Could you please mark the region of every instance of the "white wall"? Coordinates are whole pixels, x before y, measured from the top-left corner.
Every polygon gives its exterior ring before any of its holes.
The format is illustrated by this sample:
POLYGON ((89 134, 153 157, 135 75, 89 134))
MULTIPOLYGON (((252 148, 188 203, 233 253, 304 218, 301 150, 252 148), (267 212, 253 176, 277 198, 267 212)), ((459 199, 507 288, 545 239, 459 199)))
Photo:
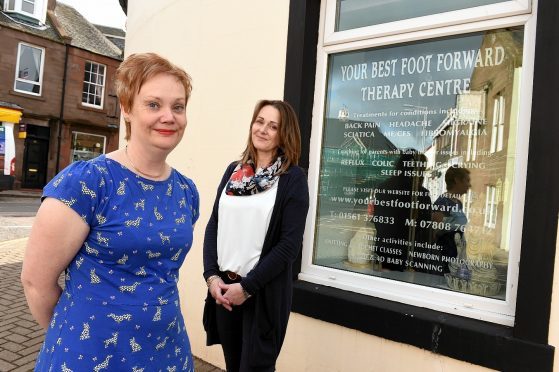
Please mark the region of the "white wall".
MULTIPOLYGON (((202 246, 204 229, 212 207, 217 185, 227 164, 238 157, 245 145, 254 102, 261 98, 282 99, 283 91, 289 0, 219 0, 187 1, 160 0, 156 1, 135 0, 128 3, 126 55, 136 52, 155 51, 182 66, 193 78, 193 93, 187 109, 188 125, 183 141, 168 159, 172 165, 196 182, 201 196, 201 217, 196 227, 194 244, 181 271, 180 290, 182 307, 194 355, 223 368, 224 364, 220 346, 206 347, 202 321, 202 312, 206 289, 202 274, 202 246)), ((292 313, 283 350, 278 362, 278 371, 467 371, 483 371, 487 369, 439 355, 407 345, 401 344, 292 313)), ((558 315, 552 316, 551 343, 559 346, 558 315)), ((559 285, 556 274, 554 284, 553 314, 558 314, 559 285)))

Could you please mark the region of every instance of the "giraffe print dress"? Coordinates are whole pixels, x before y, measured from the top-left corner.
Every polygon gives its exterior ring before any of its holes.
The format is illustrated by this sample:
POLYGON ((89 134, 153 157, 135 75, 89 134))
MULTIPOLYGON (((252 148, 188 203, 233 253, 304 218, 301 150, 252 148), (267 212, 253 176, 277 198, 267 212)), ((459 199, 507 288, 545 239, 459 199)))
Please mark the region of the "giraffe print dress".
POLYGON ((117 162, 102 155, 90 161, 73 163, 54 178, 44 189, 43 197, 56 198, 74 210, 89 225, 90 231, 83 245, 66 270, 64 290, 57 304, 35 367, 35 371, 145 371, 193 371, 194 367, 187 333, 181 312, 177 287, 178 272, 192 243, 193 225, 198 217, 199 199, 195 184, 174 169, 166 181, 152 181, 138 176, 117 162))

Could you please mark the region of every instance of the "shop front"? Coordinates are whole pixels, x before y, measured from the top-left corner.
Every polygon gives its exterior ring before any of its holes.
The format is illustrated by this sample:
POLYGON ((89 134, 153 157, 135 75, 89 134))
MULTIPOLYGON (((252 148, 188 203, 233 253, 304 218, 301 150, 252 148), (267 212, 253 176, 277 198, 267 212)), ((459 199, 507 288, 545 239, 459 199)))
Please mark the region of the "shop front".
POLYGON ((16 153, 14 134, 14 125, 17 125, 20 121, 22 114, 22 108, 14 104, 4 102, 0 102, 0 166, 2 170, 0 173, 0 190, 8 190, 13 188, 15 177, 16 153))
POLYGON ((303 143, 300 165, 308 171, 311 203, 294 288, 293 305, 287 335, 277 365, 278 371, 483 371, 488 369, 511 371, 552 371, 559 337, 557 318, 556 258, 559 175, 553 170, 559 156, 555 86, 559 83, 556 67, 559 62, 557 5, 551 0, 401 1, 327 0, 266 2, 253 0, 246 4, 250 12, 227 3, 174 3, 169 7, 152 4, 129 6, 127 54, 149 50, 157 51, 185 68, 194 78, 194 91, 188 107, 188 125, 183 141, 169 158, 172 165, 194 179, 201 193, 201 219, 195 233, 195 242, 181 273, 180 295, 187 300, 184 313, 195 356, 224 367, 220 347, 206 347, 201 314, 206 291, 201 268, 203 233, 222 171, 244 148, 253 106, 261 98, 283 98, 292 104, 299 116, 303 143), (185 36, 180 49, 156 35, 178 33, 185 36))

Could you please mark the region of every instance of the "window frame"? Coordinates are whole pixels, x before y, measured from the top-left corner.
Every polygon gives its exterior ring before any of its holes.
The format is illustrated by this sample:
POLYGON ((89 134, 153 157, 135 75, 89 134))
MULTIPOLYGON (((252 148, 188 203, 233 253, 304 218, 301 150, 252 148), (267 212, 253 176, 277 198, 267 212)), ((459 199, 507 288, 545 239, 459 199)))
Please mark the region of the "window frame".
POLYGON ((15 68, 15 72, 13 88, 15 92, 36 96, 40 96, 42 95, 45 55, 46 50, 42 47, 23 42, 18 43, 18 48, 15 68), (23 46, 40 50, 41 52, 41 58, 39 76, 39 82, 30 81, 18 77, 19 68, 21 55, 23 46), (18 89, 17 84, 18 81, 24 83, 31 84, 39 86, 39 93, 36 93, 18 89))
MULTIPOLYGON (((82 88, 82 98, 81 103, 83 106, 90 107, 98 109, 103 109, 104 105, 105 87, 107 75, 107 66, 101 63, 93 61, 86 60, 84 64, 84 78, 82 88), (101 66, 104 68, 103 79, 103 84, 101 87, 101 101, 100 105, 91 104, 83 101, 83 95, 85 92, 86 84, 89 88, 89 85, 92 85, 96 87, 101 85, 99 85, 90 81, 85 81, 85 76, 87 65, 88 63, 92 65, 97 65, 97 67, 101 66)), ((90 78, 92 74, 90 70, 90 78)))
MULTIPOLYGON (((524 26, 523 70, 520 88, 524 95, 517 113, 518 123, 530 123, 531 103, 531 80, 533 70, 536 16, 531 14, 523 14, 506 18, 492 19, 411 32, 405 27, 399 34, 385 35, 365 38, 366 28, 362 28, 364 35, 360 40, 354 41, 347 39, 342 43, 328 43, 324 37, 324 43, 318 43, 317 52, 312 131, 309 158, 309 176, 310 204, 303 246, 300 280, 337 288, 410 305, 430 308, 430 309, 509 326, 514 324, 522 231, 523 211, 518 206, 524 205, 524 198, 527 158, 518 159, 514 165, 514 177, 512 187, 515 192, 510 208, 514 209, 511 232, 509 239, 509 258, 505 300, 499 300, 429 287, 330 268, 313 264, 314 244, 318 203, 324 113, 326 104, 329 56, 338 53, 370 48, 388 46, 449 36, 458 36, 477 32, 516 26, 524 26)), ((516 147, 520 153, 527 153, 529 129, 524 126, 524 130, 519 126, 516 147)), ((328 26, 324 21, 319 27, 319 41, 328 26)), ((336 0, 327 0, 323 5, 322 14, 327 13, 328 7, 336 0)))
POLYGON ((323 41, 325 45, 330 45, 342 42, 357 41, 371 37, 373 34, 376 37, 388 36, 403 33, 415 32, 440 27, 448 27, 457 24, 486 21, 530 13, 532 9, 531 0, 512 0, 504 2, 430 15, 391 22, 342 31, 335 31, 337 7, 337 1, 334 0, 326 2, 325 11, 323 41))
POLYGON ((85 152, 82 150, 76 150, 74 147, 74 141, 78 140, 77 139, 77 136, 81 134, 88 136, 94 136, 99 137, 103 139, 103 150, 98 156, 102 155, 107 153, 106 152, 107 136, 101 134, 93 133, 78 131, 73 130, 72 132, 71 130, 71 140, 70 147, 72 158, 70 161, 71 163, 75 161, 74 159, 73 161, 73 156, 76 151, 79 152, 85 152))
MULTIPOLYGON (((526 183, 522 247, 531 247, 521 252, 520 273, 515 323, 512 327, 498 325, 385 300, 303 281, 297 279, 301 261, 295 261, 293 302, 292 311, 317 320, 352 329, 399 343, 415 346, 437 354, 498 370, 552 370, 554 358, 554 347, 548 344, 557 231, 557 215, 559 211, 559 195, 555 192, 559 187, 559 172, 549 172, 549 161, 559 162, 559 147, 555 144, 559 133, 559 126, 549 126, 549 122, 559 120, 555 99, 554 89, 559 83, 556 67, 559 63, 559 54, 550 52, 544 45, 559 45, 559 25, 554 17, 555 3, 545 0, 534 3, 537 19, 538 46, 535 53, 533 80, 528 88, 534 91, 530 127, 528 166, 530 173, 526 183)), ((310 0, 303 2, 290 2, 285 74, 284 99, 292 104, 299 118, 302 138, 302 152, 299 164, 307 170, 309 163, 309 149, 314 106, 316 61, 319 30, 323 26, 320 21, 324 0, 310 0)))
POLYGON ((503 143, 505 120, 505 116, 506 102, 504 96, 500 93, 494 97, 493 102, 493 114, 491 136, 490 153, 495 153, 503 150, 503 143))
POLYGON ((498 204, 497 197, 497 187, 494 185, 486 185, 486 200, 485 204, 486 212, 484 224, 485 227, 491 229, 495 229, 496 225, 495 222, 497 214, 497 208, 498 204), (489 210, 489 213, 486 211, 489 210))
POLYGON ((46 10, 47 0, 14 0, 14 4, 13 9, 9 9, 9 0, 4 1, 4 11, 9 12, 17 13, 22 15, 28 17, 34 18, 44 24, 46 20, 46 10), (30 13, 23 10, 23 3, 25 2, 30 3, 31 1, 33 2, 34 12, 30 13))

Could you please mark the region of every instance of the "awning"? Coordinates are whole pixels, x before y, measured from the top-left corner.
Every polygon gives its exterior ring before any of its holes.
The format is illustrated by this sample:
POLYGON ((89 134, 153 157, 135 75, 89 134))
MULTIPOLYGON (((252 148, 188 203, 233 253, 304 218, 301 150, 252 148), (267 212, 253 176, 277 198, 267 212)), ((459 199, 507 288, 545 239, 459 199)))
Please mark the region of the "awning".
POLYGON ((19 123, 22 115, 22 112, 18 110, 1 107, 0 108, 0 122, 4 122, 19 123))

